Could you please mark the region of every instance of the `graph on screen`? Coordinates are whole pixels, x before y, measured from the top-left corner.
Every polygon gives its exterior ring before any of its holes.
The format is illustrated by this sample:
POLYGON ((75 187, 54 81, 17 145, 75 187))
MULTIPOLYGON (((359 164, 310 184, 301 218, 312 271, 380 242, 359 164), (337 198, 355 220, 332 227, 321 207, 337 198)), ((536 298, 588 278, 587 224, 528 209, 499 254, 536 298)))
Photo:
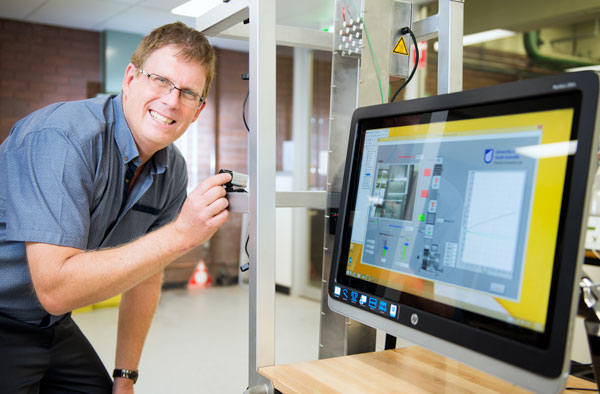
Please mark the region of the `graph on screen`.
POLYGON ((468 180, 463 223, 461 230, 462 258, 459 264, 461 268, 468 269, 508 278, 512 277, 514 272, 517 244, 519 237, 519 226, 522 208, 526 175, 526 171, 470 171, 468 180))

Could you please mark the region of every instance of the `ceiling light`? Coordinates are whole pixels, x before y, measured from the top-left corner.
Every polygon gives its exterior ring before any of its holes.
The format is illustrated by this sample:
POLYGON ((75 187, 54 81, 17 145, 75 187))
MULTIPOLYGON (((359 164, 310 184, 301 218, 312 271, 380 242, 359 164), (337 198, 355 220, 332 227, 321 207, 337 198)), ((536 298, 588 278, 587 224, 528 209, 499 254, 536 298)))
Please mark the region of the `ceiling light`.
POLYGON ((495 29, 491 30, 467 35, 463 37, 463 45, 465 46, 477 44, 483 42, 495 40, 512 36, 516 34, 515 32, 507 30, 501 29, 495 29))
POLYGON ((172 9, 171 13, 195 18, 200 16, 206 13, 214 8, 223 2, 223 0, 192 0, 172 9))
POLYGON ((566 69, 566 71, 571 72, 575 72, 589 70, 593 71, 600 72, 600 65, 594 65, 592 66, 588 66, 572 68, 566 69))
MULTIPOLYGON (((515 32, 503 29, 494 29, 490 30, 463 36, 463 46, 467 46, 508 37, 512 36, 516 34, 515 32)), ((434 49, 437 53, 438 49, 438 42, 434 42, 434 49)))

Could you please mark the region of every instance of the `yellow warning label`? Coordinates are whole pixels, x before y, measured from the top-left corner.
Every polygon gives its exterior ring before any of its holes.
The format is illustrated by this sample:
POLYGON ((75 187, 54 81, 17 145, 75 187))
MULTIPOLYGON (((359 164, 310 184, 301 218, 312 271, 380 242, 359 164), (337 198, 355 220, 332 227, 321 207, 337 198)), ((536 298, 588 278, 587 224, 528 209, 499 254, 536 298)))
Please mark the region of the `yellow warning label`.
POLYGON ((397 44, 395 46, 393 50, 393 53, 405 55, 409 55, 408 50, 403 37, 401 37, 397 44))

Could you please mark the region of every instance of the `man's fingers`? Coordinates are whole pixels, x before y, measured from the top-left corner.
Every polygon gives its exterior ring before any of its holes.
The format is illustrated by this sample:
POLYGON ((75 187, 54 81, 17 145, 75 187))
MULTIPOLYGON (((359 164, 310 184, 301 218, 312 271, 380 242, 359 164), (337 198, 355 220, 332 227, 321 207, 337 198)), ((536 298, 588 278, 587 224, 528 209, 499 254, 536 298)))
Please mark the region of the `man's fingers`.
POLYGON ((192 239, 197 245, 206 242, 228 218, 229 212, 227 209, 229 202, 226 197, 226 192, 223 185, 231 180, 231 174, 223 173, 211 177, 202 182, 187 198, 175 223, 175 229, 180 233, 192 239))
POLYGON ((208 205, 206 209, 208 210, 209 216, 213 217, 217 215, 228 207, 229 203, 229 201, 225 198, 219 198, 215 200, 215 201, 208 205))
POLYGON ((221 173, 210 177, 206 179, 201 183, 197 186, 194 192, 200 193, 202 195, 212 188, 216 186, 222 186, 231 180, 231 175, 227 173, 221 173))
POLYGON ((220 198, 226 197, 226 193, 225 189, 221 186, 213 186, 213 187, 209 189, 202 195, 201 199, 204 200, 206 205, 209 205, 216 200, 220 198))
POLYGON ((226 221, 229 215, 229 211, 225 209, 222 209, 221 211, 210 219, 212 225, 219 227, 226 221))

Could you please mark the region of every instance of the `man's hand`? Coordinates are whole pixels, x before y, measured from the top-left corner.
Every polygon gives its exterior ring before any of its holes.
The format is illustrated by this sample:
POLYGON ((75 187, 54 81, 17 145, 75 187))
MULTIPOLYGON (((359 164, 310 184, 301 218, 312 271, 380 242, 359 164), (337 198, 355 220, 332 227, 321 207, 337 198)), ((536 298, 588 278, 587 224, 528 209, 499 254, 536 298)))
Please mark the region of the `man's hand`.
POLYGON ((227 173, 221 173, 206 179, 192 191, 186 200, 179 215, 175 221, 174 226, 178 233, 184 237, 194 246, 202 244, 208 240, 228 218, 230 212, 226 209, 229 204, 226 198, 226 192, 223 185, 231 180, 231 175, 227 173))
POLYGON ((114 382, 112 392, 114 394, 133 394, 134 392, 134 385, 132 380, 124 378, 120 378, 118 377, 113 380, 115 381, 114 382))

